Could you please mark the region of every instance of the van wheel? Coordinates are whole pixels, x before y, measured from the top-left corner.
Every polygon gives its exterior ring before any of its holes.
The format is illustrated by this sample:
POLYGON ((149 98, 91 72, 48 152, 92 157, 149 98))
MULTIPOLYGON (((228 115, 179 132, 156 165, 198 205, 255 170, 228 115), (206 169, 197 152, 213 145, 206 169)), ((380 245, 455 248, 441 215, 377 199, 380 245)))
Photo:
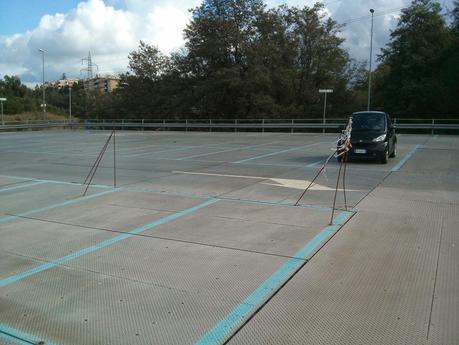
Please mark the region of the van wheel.
POLYGON ((392 154, 391 153, 390 158, 392 158, 396 157, 397 153, 397 145, 398 144, 394 143, 394 146, 392 154))
POLYGON ((384 152, 383 156, 381 158, 381 164, 386 164, 388 163, 389 155, 388 147, 384 152))

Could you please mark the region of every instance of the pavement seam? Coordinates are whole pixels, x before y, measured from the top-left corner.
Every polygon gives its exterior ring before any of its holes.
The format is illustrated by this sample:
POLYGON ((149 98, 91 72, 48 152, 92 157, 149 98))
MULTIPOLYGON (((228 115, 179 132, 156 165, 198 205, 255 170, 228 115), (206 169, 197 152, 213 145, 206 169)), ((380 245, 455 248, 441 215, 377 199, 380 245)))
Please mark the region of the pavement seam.
MULTIPOLYGON (((263 255, 276 257, 290 259, 296 259, 303 260, 303 259, 293 256, 272 253, 239 248, 195 241, 185 240, 167 237, 151 235, 146 235, 141 233, 139 234, 133 234, 132 237, 137 237, 149 238, 173 242, 198 245, 203 247, 218 248, 237 251, 243 252, 263 255)), ((18 217, 24 219, 37 221, 46 223, 57 224, 91 230, 96 230, 114 233, 117 234, 126 234, 128 231, 124 231, 106 228, 102 228, 83 225, 43 219, 31 217, 18 217)), ((45 262, 49 262, 53 260, 47 260, 36 258, 35 259, 45 262)), ((175 213, 180 211, 168 212, 171 213, 175 213)))

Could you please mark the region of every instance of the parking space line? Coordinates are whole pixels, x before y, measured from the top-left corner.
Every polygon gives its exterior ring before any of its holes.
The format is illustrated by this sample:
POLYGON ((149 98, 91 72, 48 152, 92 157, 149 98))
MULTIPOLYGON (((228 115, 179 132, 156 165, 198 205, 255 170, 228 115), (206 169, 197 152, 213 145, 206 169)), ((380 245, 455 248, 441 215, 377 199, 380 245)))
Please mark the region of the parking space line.
POLYGON ((198 154, 190 156, 177 158, 177 160, 184 160, 206 156, 222 153, 236 151, 256 148, 269 145, 276 143, 277 142, 271 142, 269 143, 261 144, 242 147, 229 149, 213 152, 201 154, 198 154))
MULTIPOLYGON (((37 337, 22 331, 15 329, 4 324, 0 324, 0 337, 18 344, 22 345, 41 344, 43 340, 37 337)), ((47 341, 42 344, 51 345, 55 344, 47 341)))
POLYGON ((263 304, 266 301, 281 288, 286 281, 301 268, 308 256, 312 254, 317 250, 347 222, 354 213, 343 211, 334 219, 333 225, 328 226, 321 231, 291 258, 283 263, 277 270, 246 298, 200 339, 196 343, 196 345, 214 345, 221 344, 239 329, 263 304))
POLYGON ((6 286, 33 275, 65 263, 74 259, 101 249, 145 231, 154 229, 159 226, 190 214, 198 210, 206 207, 219 201, 218 199, 208 199, 207 201, 181 211, 169 215, 142 226, 140 226, 129 231, 86 248, 82 249, 60 258, 37 266, 27 271, 0 280, 0 287, 6 286))
MULTIPOLYGON (((4 175, 0 175, 0 177, 14 179, 19 180, 32 181, 48 183, 53 184, 72 185, 75 186, 83 186, 83 183, 71 182, 56 180, 45 179, 31 178, 16 176, 4 175)), ((104 185, 96 184, 91 184, 91 187, 95 188, 108 189, 113 189, 113 186, 104 185)))
POLYGON ((53 209, 66 206, 71 205, 102 196, 108 194, 112 193, 116 191, 115 189, 106 191, 89 195, 88 196, 80 197, 62 202, 54 204, 40 208, 16 214, 17 215, 12 215, 0 217, 0 223, 3 223, 17 219, 21 217, 26 217, 40 212, 44 212, 53 209))
POLYGON ((308 148, 322 144, 327 143, 325 142, 318 142, 320 143, 316 143, 292 148, 274 152, 257 156, 246 159, 236 161, 232 162, 237 164, 249 162, 250 161, 272 156, 284 153, 303 149, 308 148))
POLYGON ((397 165, 394 166, 391 170, 391 172, 398 172, 406 163, 416 152, 416 151, 422 146, 418 144, 405 155, 403 159, 399 161, 397 165))
POLYGON ((8 187, 0 189, 0 192, 10 191, 13 190, 25 188, 34 186, 47 183, 44 181, 38 181, 34 182, 26 184, 17 185, 13 187, 8 187))
MULTIPOLYGON (((211 197, 219 200, 236 202, 241 203, 248 203, 284 207, 289 207, 313 209, 324 211, 331 211, 330 207, 315 205, 303 204, 296 206, 290 203, 281 201, 280 202, 270 201, 265 201, 253 199, 247 199, 226 197, 213 195, 206 195, 187 192, 178 192, 168 191, 152 188, 137 187, 133 186, 134 187, 118 187, 115 191, 122 192, 136 192, 157 194, 171 196, 195 198, 196 199, 205 199, 211 197)), ((82 184, 63 181, 51 180, 44 180, 14 176, 0 175, 0 177, 6 177, 14 179, 22 180, 43 181, 47 183, 51 183, 77 186, 82 184)), ((91 185, 92 187, 99 188, 110 189, 111 193, 114 187, 106 185, 91 185)), ((22 216, 28 216, 26 215, 19 215, 15 216, 8 216, 12 220, 22 216)), ((4 222, 0 217, 0 223, 4 222)))

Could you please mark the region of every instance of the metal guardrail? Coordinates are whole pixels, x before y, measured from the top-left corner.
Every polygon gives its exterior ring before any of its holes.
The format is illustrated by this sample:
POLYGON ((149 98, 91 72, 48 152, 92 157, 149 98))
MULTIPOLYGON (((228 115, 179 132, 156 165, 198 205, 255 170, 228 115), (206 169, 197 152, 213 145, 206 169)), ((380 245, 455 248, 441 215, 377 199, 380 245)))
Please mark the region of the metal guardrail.
MULTIPOLYGON (((152 130, 156 129, 169 130, 218 130, 232 130, 234 131, 251 129, 263 132, 266 130, 289 130, 293 133, 296 130, 317 130, 322 129, 339 131, 346 123, 348 119, 327 119, 326 124, 322 123, 322 119, 246 119, 224 120, 160 120, 128 119, 111 119, 109 120, 91 120, 74 122, 64 121, 46 121, 40 120, 23 122, 15 121, 5 122, 5 124, 0 126, 0 131, 44 129, 58 128, 91 129, 124 129, 141 130, 148 129, 152 130)), ((395 129, 406 130, 427 130, 433 132, 436 130, 459 130, 459 120, 453 119, 399 119, 393 119, 395 129)))

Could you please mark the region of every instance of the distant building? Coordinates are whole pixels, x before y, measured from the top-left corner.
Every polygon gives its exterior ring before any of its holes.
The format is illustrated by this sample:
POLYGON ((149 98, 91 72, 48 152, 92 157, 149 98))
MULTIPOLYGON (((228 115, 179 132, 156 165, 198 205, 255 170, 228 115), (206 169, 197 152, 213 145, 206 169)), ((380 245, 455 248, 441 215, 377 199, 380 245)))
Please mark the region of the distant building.
POLYGON ((78 84, 79 80, 80 79, 62 79, 55 81, 53 85, 56 88, 60 89, 68 86, 72 87, 75 85, 73 84, 78 84))
POLYGON ((99 75, 94 78, 86 80, 85 81, 85 87, 90 91, 94 91, 98 90, 105 93, 109 93, 112 92, 119 86, 120 78, 116 76, 101 76, 99 75))

